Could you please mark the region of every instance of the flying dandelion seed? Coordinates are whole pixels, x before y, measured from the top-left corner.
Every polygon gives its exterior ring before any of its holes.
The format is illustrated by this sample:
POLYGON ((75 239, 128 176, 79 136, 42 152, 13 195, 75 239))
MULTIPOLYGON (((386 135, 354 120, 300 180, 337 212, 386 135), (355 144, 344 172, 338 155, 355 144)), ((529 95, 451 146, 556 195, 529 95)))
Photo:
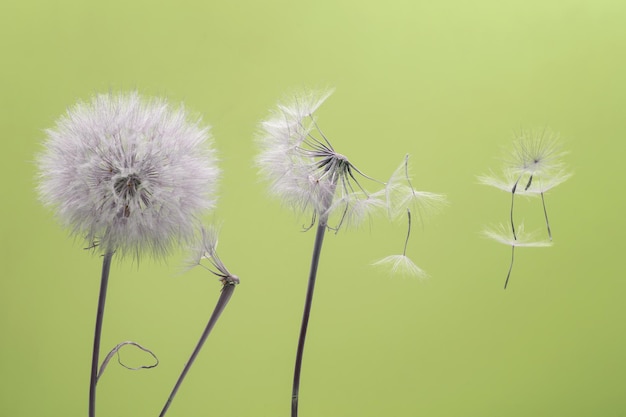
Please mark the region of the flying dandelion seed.
POLYGON ((423 278, 427 277, 427 274, 410 259, 406 254, 408 244, 411 232, 411 213, 410 209, 407 209, 408 224, 407 233, 402 254, 390 255, 374 263, 373 266, 381 266, 390 269, 391 273, 395 275, 406 276, 413 276, 423 278))
POLYGON ((516 135, 513 145, 513 150, 505 160, 505 166, 500 175, 492 173, 479 177, 479 182, 511 193, 510 224, 514 239, 518 236, 515 229, 514 212, 515 195, 540 195, 549 239, 552 240, 552 233, 545 201, 545 193, 568 179, 572 175, 566 171, 562 157, 567 153, 562 150, 559 140, 559 135, 545 128, 541 130, 521 130, 516 135))

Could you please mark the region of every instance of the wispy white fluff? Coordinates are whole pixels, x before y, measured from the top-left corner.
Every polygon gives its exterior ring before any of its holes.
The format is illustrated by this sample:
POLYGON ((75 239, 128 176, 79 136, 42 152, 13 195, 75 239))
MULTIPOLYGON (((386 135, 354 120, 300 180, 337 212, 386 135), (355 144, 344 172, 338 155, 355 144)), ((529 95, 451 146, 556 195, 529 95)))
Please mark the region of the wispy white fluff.
POLYGON ((559 140, 559 134, 551 131, 547 128, 541 129, 523 129, 516 133, 516 137, 513 143, 513 151, 509 156, 507 163, 508 167, 520 175, 524 174, 540 176, 550 174, 561 171, 563 167, 563 163, 562 158, 565 154, 561 147, 559 140))
POLYGON ((541 194, 567 180, 571 175, 565 168, 563 157, 566 153, 562 150, 558 134, 546 128, 539 130, 523 129, 516 133, 511 152, 505 156, 503 169, 498 175, 492 171, 488 174, 478 177, 480 183, 491 186, 507 192, 523 195, 541 194))
POLYGON ((428 276, 425 271, 416 265, 410 258, 405 255, 398 254, 388 256, 372 264, 375 266, 383 267, 391 272, 392 275, 398 275, 400 276, 426 278, 428 276))
POLYGON ((481 184, 491 186, 510 193, 513 191, 516 195, 529 196, 536 196, 546 192, 566 181, 573 175, 562 168, 560 171, 550 172, 549 175, 544 175, 534 178, 528 188, 516 186, 520 177, 519 174, 511 170, 506 170, 499 174, 492 172, 486 175, 479 176, 478 179, 481 184))
POLYGON ((319 128, 315 112, 331 94, 332 90, 318 91, 305 91, 293 96, 284 103, 279 104, 268 119, 262 122, 258 142, 261 149, 256 161, 262 173, 270 183, 270 191, 298 212, 312 213, 314 217, 334 217, 337 223, 332 226, 337 229, 343 225, 357 225, 374 214, 388 212, 391 217, 398 217, 409 208, 419 211, 436 206, 446 199, 442 196, 432 193, 415 191, 408 177, 406 160, 387 183, 373 179, 362 172, 344 155, 337 152, 329 140, 319 128), (370 192, 361 184, 366 181, 379 187, 377 191, 370 192))
POLYGON ((414 214, 418 214, 420 219, 428 215, 435 213, 448 203, 445 195, 424 191, 419 191, 414 189, 410 176, 409 167, 409 155, 406 155, 403 161, 393 173, 389 179, 385 186, 385 193, 388 211, 391 218, 396 219, 405 215, 408 209, 414 214))
POLYGON ((552 246, 552 242, 544 240, 538 238, 536 232, 531 233, 524 231, 524 226, 522 223, 516 230, 516 237, 514 237, 510 226, 508 225, 501 224, 487 229, 482 232, 485 236, 502 244, 514 247, 547 247, 552 246))
POLYGON ((218 238, 218 229, 215 227, 200 227, 200 236, 191 248, 191 255, 187 262, 190 267, 197 266, 201 266, 220 278, 223 284, 239 284, 240 281, 238 277, 230 272, 217 254, 218 238), (205 265, 204 261, 207 261, 209 265, 205 265))
POLYGON ((219 173, 211 143, 208 126, 202 127, 198 119, 191 119, 183 106, 173 107, 162 99, 145 100, 136 92, 97 95, 88 102, 79 102, 57 121, 54 128, 47 130, 43 153, 38 156, 39 180, 38 192, 42 202, 55 209, 60 221, 76 235, 84 237, 88 244, 98 246, 102 252, 114 251, 121 254, 131 253, 137 255, 145 249, 156 256, 163 255, 174 243, 192 238, 201 214, 214 206, 216 185, 219 173))
POLYGON ((383 193, 369 193, 356 178, 372 180, 356 168, 347 157, 335 151, 330 141, 319 128, 314 113, 331 94, 332 90, 323 91, 305 91, 295 95, 284 103, 279 103, 268 119, 262 122, 258 141, 260 148, 257 163, 263 175, 269 180, 271 192, 299 212, 311 213, 315 216, 326 218, 333 214, 338 214, 337 228, 345 223, 357 224, 369 215, 385 205, 383 193))
POLYGON ((408 214, 409 224, 403 254, 389 256, 373 264, 389 268, 393 274, 417 276, 427 275, 405 255, 411 227, 411 212, 418 214, 420 218, 441 207, 446 201, 443 195, 415 190, 411 182, 408 166, 408 154, 387 182, 379 181, 367 175, 356 167, 346 156, 337 152, 327 137, 318 126, 315 112, 331 94, 332 90, 320 91, 304 91, 277 105, 268 119, 261 123, 258 139, 260 151, 256 161, 262 174, 270 183, 270 191, 297 212, 310 214, 321 225, 337 230, 344 226, 355 226, 376 214, 387 214, 392 220, 408 214), (377 187, 376 191, 369 191, 362 183, 377 187), (328 225, 329 217, 332 224, 328 225))

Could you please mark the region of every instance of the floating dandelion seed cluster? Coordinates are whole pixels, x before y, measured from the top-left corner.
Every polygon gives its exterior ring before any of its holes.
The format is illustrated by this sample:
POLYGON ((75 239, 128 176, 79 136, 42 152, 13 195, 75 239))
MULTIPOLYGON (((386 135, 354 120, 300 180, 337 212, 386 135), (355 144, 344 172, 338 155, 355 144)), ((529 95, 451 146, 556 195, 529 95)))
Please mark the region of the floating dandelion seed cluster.
POLYGON ((99 245, 101 252, 114 251, 119 254, 131 252, 135 254, 147 249, 157 256, 162 255, 174 242, 191 238, 197 226, 199 216, 214 205, 216 183, 219 173, 211 145, 208 127, 201 127, 198 120, 191 120, 183 107, 173 107, 161 99, 144 100, 136 91, 128 94, 104 94, 95 96, 90 102, 78 103, 57 121, 55 128, 46 131, 45 149, 38 159, 40 181, 38 194, 44 203, 55 208, 62 223, 71 228, 73 234, 84 237, 89 245, 99 245))
POLYGON ((479 177, 480 183, 494 187, 511 194, 511 203, 509 215, 509 226, 502 226, 485 230, 484 235, 498 242, 511 246, 511 260, 504 287, 506 289, 512 270, 514 259, 514 252, 516 247, 544 247, 551 246, 552 238, 552 233, 545 201, 545 193, 568 179, 572 175, 566 169, 562 158, 565 154, 560 145, 558 135, 545 128, 541 130, 522 130, 517 134, 513 143, 513 150, 505 159, 505 165, 499 174, 492 173, 479 177), (548 240, 540 240, 536 238, 537 233, 525 233, 522 225, 516 228, 514 212, 516 194, 529 197, 540 196, 546 225, 548 240))

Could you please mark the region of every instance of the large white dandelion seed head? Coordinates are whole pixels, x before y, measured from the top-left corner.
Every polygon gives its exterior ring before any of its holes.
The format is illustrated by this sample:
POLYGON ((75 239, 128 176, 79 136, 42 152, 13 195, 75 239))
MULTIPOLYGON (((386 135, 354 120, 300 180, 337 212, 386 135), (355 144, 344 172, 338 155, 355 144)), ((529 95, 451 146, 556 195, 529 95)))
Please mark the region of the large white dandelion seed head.
POLYGON ((215 205, 216 184, 219 174, 215 152, 212 148, 209 127, 201 127, 199 120, 191 120, 187 111, 182 107, 173 107, 162 99, 144 100, 137 92, 96 95, 90 102, 79 102, 57 121, 55 127, 46 131, 44 150, 37 158, 39 182, 38 191, 41 202, 54 208, 62 224, 70 228, 73 235, 84 237, 88 245, 96 245, 101 252, 131 253, 136 256, 144 250, 161 257, 176 242, 191 239, 203 213, 215 205))

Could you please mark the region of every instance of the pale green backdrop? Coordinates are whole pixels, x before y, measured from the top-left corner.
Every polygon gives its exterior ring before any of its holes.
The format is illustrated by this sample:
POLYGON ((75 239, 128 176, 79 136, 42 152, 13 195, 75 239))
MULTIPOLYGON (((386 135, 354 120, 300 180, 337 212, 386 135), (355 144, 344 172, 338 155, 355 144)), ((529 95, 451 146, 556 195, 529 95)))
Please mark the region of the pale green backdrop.
MULTIPOLYGON (((3 0, 0 6, 1 247, 0 286, 0 417, 86 416, 90 356, 101 259, 84 251, 36 199, 34 158, 47 128, 74 102, 98 92, 135 89, 186 104, 212 126, 223 169, 219 206, 213 218, 223 223, 220 248, 222 258, 242 282, 169 411, 168 416, 274 417, 289 416, 292 370, 313 234, 300 232, 305 222, 270 198, 253 165, 256 125, 284 94, 301 86, 336 86, 336 92, 320 110, 319 123, 338 149, 369 175, 384 179, 410 152, 417 188, 448 194, 450 206, 415 230, 408 254, 432 276, 426 281, 392 278, 369 266, 377 258, 400 251, 405 227, 378 217, 359 229, 329 234, 323 253, 304 364, 300 413, 301 417, 384 416, 474 417, 497 416, 626 416, 626 391, 624 166, 626 129, 626 3, 621 0, 427 1, 141 1, 3 0), (546 196, 555 240, 553 248, 520 250, 508 290, 502 290, 510 249, 480 237, 483 226, 507 221, 508 195, 477 184, 476 176, 500 165, 497 160, 517 129, 545 126, 561 132, 573 178, 546 196)), ((103 351, 128 338, 153 349, 162 363, 155 369, 131 373, 113 363, 99 383, 98 416, 156 417, 218 298, 219 282, 199 269, 179 275, 180 252, 161 264, 145 258, 138 265, 126 262, 113 265, 103 336, 103 351)), ((518 214, 539 229, 543 224, 538 200, 520 202, 518 214)), ((134 364, 146 359, 130 350, 124 357, 134 364)))

